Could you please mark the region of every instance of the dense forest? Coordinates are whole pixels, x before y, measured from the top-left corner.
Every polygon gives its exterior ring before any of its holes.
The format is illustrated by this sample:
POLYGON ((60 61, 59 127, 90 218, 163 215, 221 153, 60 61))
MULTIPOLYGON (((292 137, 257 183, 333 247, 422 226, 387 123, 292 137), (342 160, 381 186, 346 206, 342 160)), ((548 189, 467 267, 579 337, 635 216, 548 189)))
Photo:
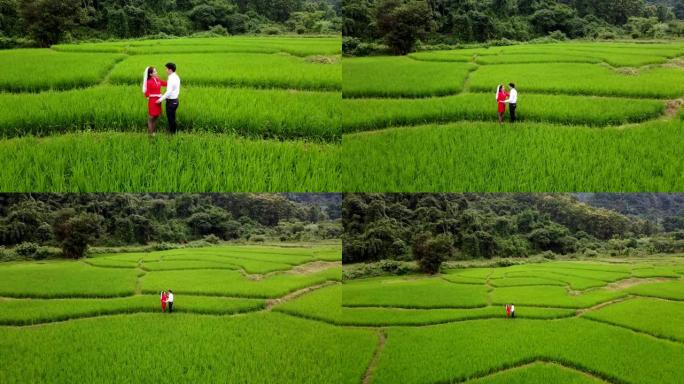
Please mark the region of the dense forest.
POLYGON ((214 243, 224 240, 274 241, 304 241, 337 238, 341 235, 340 213, 341 196, 333 194, 284 195, 276 194, 0 194, 0 258, 43 258, 51 255, 48 247, 59 247, 66 257, 82 257, 89 245, 116 246, 154 243, 163 248, 175 244, 195 241, 214 243))
POLYGON ((157 1, 147 0, 0 0, 0 48, 21 45, 36 45, 47 46, 54 43, 81 40, 120 38, 183 36, 206 32, 219 35, 252 33, 269 34, 291 33, 326 34, 339 32, 341 27, 340 4, 337 0, 164 0, 157 1))
POLYGON ((507 44, 514 41, 528 41, 541 38, 560 40, 581 38, 600 39, 633 38, 646 39, 684 36, 684 1, 679 0, 449 0, 344 0, 343 7, 344 53, 363 55, 383 48, 375 43, 384 43, 396 53, 404 54, 413 49, 417 41, 428 45, 485 42, 495 44, 507 44))
POLYGON ((684 228, 684 194, 646 193, 581 193, 576 195, 579 200, 588 204, 617 211, 624 214, 647 218, 656 222, 662 226, 664 231, 673 231, 679 228, 684 228))
MULTIPOLYGON (((411 260, 420 254, 430 254, 429 249, 437 249, 444 258, 457 260, 500 257, 514 257, 521 258, 537 254, 552 258, 556 255, 580 255, 591 257, 602 255, 624 256, 684 252, 684 220, 674 221, 654 220, 586 204, 569 194, 346 194, 342 204, 343 236, 343 262, 348 263, 375 261, 384 259, 411 260)), ((651 199, 642 194, 642 206, 639 210, 648 211, 651 199)))

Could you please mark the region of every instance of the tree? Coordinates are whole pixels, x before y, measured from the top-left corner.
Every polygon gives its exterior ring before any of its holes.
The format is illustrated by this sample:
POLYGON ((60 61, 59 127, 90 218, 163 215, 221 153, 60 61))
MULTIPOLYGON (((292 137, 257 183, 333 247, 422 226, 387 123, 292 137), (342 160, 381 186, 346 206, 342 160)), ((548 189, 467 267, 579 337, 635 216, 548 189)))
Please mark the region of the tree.
POLYGON ((77 213, 72 209, 64 209, 56 214, 55 222, 53 226, 53 230, 56 238, 59 242, 64 256, 68 258, 72 258, 76 259, 84 257, 89 244, 99 237, 101 233, 103 220, 102 216, 92 213, 77 213))
POLYGON ((429 30, 431 23, 431 18, 430 9, 426 1, 422 0, 382 0, 377 4, 375 17, 378 30, 383 37, 386 43, 394 53, 404 55, 410 52, 413 48, 419 36, 429 30))
POLYGON ((427 273, 432 274, 439 272, 442 262, 453 255, 454 250, 453 245, 453 237, 449 234, 442 234, 434 236, 429 232, 421 232, 414 237, 412 249, 414 258, 416 259, 421 270, 427 273))
POLYGON ((22 17, 26 24, 31 35, 43 48, 59 42, 66 32, 70 31, 77 23, 80 12, 80 1, 76 0, 25 0, 20 2, 20 12, 22 17))

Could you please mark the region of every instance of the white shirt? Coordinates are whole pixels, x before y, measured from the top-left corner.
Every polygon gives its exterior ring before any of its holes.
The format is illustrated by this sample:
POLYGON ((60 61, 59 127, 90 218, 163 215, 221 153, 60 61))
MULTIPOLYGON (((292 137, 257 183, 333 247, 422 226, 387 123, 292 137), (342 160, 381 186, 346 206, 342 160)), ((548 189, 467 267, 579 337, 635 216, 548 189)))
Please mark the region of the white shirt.
POLYGON ((508 100, 505 101, 506 103, 515 104, 517 103, 517 91, 514 87, 513 89, 511 89, 508 100))
POLYGON ((513 304, 511 307, 511 312, 514 312, 515 311, 515 307, 513 304))
POLYGON ((161 101, 169 99, 173 100, 174 99, 178 99, 179 95, 181 82, 179 76, 175 73, 170 74, 167 80, 166 92, 160 97, 159 101, 161 101))
POLYGON ((167 298, 167 302, 172 302, 174 301, 174 297, 173 293, 169 293, 167 298))

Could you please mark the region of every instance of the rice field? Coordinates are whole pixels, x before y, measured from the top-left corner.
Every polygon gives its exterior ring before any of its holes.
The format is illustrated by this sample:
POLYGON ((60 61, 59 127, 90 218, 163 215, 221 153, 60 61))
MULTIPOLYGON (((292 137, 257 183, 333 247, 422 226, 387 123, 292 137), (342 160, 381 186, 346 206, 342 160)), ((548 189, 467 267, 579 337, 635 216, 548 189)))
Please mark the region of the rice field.
POLYGON ((55 46, 49 49, 19 49, 0 52, 0 64, 5 69, 0 76, 0 146, 13 152, 1 151, 18 159, 17 167, 7 168, 0 186, 1 191, 83 191, 136 192, 147 190, 210 192, 258 191, 263 192, 338 190, 341 169, 337 157, 341 141, 341 73, 339 37, 231 37, 212 38, 122 41, 55 46), (178 116, 179 132, 187 136, 182 139, 168 136, 165 111, 160 118, 155 139, 147 141, 147 103, 140 90, 143 70, 149 65, 155 65, 162 78, 167 78, 163 67, 166 62, 176 62, 183 86, 178 116), (124 172, 105 175, 110 163, 124 172), (173 159, 161 164, 164 157, 173 159))
POLYGON ((684 44, 679 42, 645 43, 641 44, 572 42, 552 44, 526 44, 514 46, 414 52, 406 57, 345 58, 343 62, 342 141, 343 184, 355 192, 420 191, 427 192, 466 191, 489 192, 582 191, 645 191, 671 192, 681 190, 683 150, 679 144, 684 133, 681 109, 684 92, 684 44), (507 111, 505 124, 499 125, 494 95, 497 84, 515 83, 519 94, 516 124, 510 125, 507 111))
POLYGON ((554 261, 495 268, 451 269, 431 277, 419 275, 380 277, 344 281, 343 285, 330 287, 280 306, 279 311, 337 324, 352 325, 375 330, 379 338, 373 358, 368 360, 366 373, 357 379, 359 383, 571 383, 678 383, 684 370, 681 361, 684 353, 682 293, 684 289, 681 257, 662 258, 658 260, 630 260, 554 261), (426 301, 463 299, 468 296, 485 302, 478 307, 408 309, 422 296, 426 301), (336 319, 331 317, 326 305, 337 293, 333 290, 341 291, 341 308, 336 319), (389 293, 404 285, 428 287, 413 294, 397 295, 391 301, 389 293), (561 278, 567 276, 596 281, 598 285, 579 289, 561 278), (372 297, 389 305, 382 307, 357 307, 359 297, 372 297), (470 293, 455 294, 435 282, 440 282, 454 287, 469 286, 470 293), (515 304, 515 319, 506 318, 504 304, 515 304), (656 274, 670 277, 640 277, 643 270, 651 270, 656 274), (471 280, 467 285, 459 281, 458 277, 471 280), (663 294, 650 296, 662 288, 663 294))
POLYGON ((163 381, 184 382, 334 383, 356 383, 376 345, 376 335, 373 331, 338 326, 278 310, 297 299, 304 299, 329 287, 338 287, 341 276, 341 245, 290 246, 286 247, 245 245, 202 248, 186 248, 146 253, 101 254, 77 261, 19 262, 0 265, 0 348, 0 382, 38 382, 47 379, 55 384, 82 381, 108 383, 159 382, 163 381), (254 274, 236 264, 241 260, 290 266, 286 269, 254 274), (173 314, 160 312, 159 293, 160 289, 173 289, 175 296, 173 314), (179 269, 167 271, 148 266, 174 263, 179 269), (208 263, 230 265, 225 269, 212 269, 208 263), (160 369, 160 358, 170 367, 160 369), (36 356, 41 356, 41 364, 34 364, 36 356))

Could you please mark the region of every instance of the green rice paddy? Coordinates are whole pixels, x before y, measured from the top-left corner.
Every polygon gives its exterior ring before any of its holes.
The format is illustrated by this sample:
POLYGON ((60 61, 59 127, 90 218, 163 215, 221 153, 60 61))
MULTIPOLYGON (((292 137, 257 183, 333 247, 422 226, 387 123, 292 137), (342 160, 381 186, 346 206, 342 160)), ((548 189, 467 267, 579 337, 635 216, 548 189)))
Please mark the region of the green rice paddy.
POLYGON ((342 150, 343 184, 356 192, 421 191, 533 192, 538 191, 646 191, 671 192, 681 190, 683 147, 679 144, 684 133, 681 110, 684 89, 683 44, 678 42, 633 44, 627 43, 572 43, 515 45, 516 46, 417 52, 405 57, 378 57, 343 60, 342 150), (519 93, 517 109, 518 122, 513 124, 499 125, 494 95, 497 85, 514 82, 519 93))
POLYGON ((340 41, 339 37, 231 37, 212 38, 126 41, 55 46, 49 49, 19 49, 0 52, 0 64, 5 69, 0 76, 0 147, 17 159, 17 167, 5 168, 0 191, 81 191, 138 192, 149 190, 174 192, 245 191, 275 192, 290 191, 338 191, 341 168, 337 157, 341 139, 341 86, 340 41), (183 84, 178 112, 179 132, 188 135, 182 139, 167 136, 166 118, 163 112, 157 127, 158 136, 149 142, 145 137, 147 130, 147 103, 140 90, 143 70, 149 65, 156 66, 161 77, 165 79, 164 65, 175 61, 183 84), (114 165, 125 172, 109 176, 101 163, 114 165), (173 158, 170 162, 160 163, 163 157, 173 158), (34 137, 40 137, 38 148, 34 137))
POLYGON ((341 247, 336 245, 290 246, 284 247, 243 245, 202 248, 185 248, 156 252, 95 255, 81 261, 21 262, 0 265, 0 348, 0 382, 34 382, 46 380, 57 384, 79 381, 110 383, 158 382, 171 380, 175 382, 344 383, 356 383, 373 353, 377 338, 373 331, 341 327, 277 309, 297 299, 304 299, 328 287, 339 287, 341 247), (285 270, 256 274, 232 263, 241 260, 290 266, 285 270), (159 294, 160 289, 171 289, 175 292, 174 314, 161 313, 159 294), (171 271, 156 270, 148 265, 175 264, 179 269, 171 271), (203 269, 211 263, 229 265, 231 269, 203 269), (41 355, 41 364, 33 364, 37 355, 41 355))
POLYGON ((373 359, 367 361, 368 370, 357 382, 370 383, 605 383, 677 383, 684 371, 680 362, 684 352, 682 301, 678 297, 684 290, 681 258, 671 257, 660 260, 637 261, 633 260, 559 261, 494 268, 452 269, 431 277, 416 275, 397 277, 378 277, 346 281, 340 286, 328 287, 308 296, 283 305, 277 310, 327 322, 376 329, 379 339, 373 359), (476 308, 436 308, 410 309, 421 296, 425 303, 463 299, 467 294, 456 295, 435 282, 440 282, 457 287, 466 286, 458 278, 469 279, 470 297, 478 297, 478 288, 484 292, 484 305, 476 308), (336 290, 341 290, 341 308, 337 318, 331 318, 325 303, 332 302, 336 290), (571 285, 575 281, 561 278, 576 276, 600 283, 595 286, 579 289, 571 285), (384 307, 358 307, 359 298, 376 298, 376 303, 387 303, 384 307), (515 304, 516 319, 506 318, 504 304, 515 304), (640 277, 646 268, 672 277, 640 277), (391 295, 404 285, 417 287, 403 295, 391 295), (663 293, 657 298, 650 296, 661 289, 663 293))

